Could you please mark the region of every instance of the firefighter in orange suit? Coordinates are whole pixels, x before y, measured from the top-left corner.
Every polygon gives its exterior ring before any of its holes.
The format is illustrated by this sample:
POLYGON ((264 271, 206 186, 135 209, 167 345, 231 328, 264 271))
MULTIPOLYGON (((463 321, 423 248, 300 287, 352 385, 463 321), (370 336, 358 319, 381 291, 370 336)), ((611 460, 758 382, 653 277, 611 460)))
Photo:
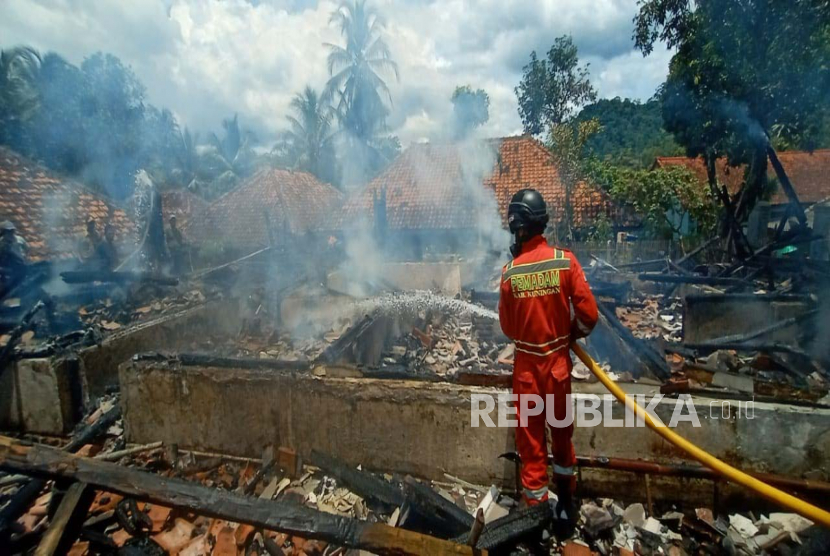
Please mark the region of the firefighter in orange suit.
MULTIPOLYGON (((504 267, 500 286, 499 317, 502 330, 515 344, 516 349, 513 376, 513 394, 536 394, 548 405, 553 394, 553 414, 557 424, 567 422, 566 416, 574 416, 567 406, 570 401, 572 364, 569 348, 570 341, 589 335, 598 320, 597 305, 580 265, 572 253, 549 245, 542 234, 548 221, 546 205, 540 193, 531 189, 524 189, 514 195, 508 207, 508 224, 516 242, 510 247, 514 259, 504 267)), ((516 429, 516 446, 522 461, 521 478, 525 503, 532 505, 548 501, 546 415, 551 409, 546 406, 540 414, 531 416, 528 410, 523 418, 519 408, 519 425, 516 429)), ((554 474, 559 500, 555 510, 556 518, 572 526, 576 517, 573 498, 575 487, 575 468, 576 458, 572 441, 573 419, 566 427, 551 427, 554 474)), ((536 410, 531 402, 526 407, 536 410)))

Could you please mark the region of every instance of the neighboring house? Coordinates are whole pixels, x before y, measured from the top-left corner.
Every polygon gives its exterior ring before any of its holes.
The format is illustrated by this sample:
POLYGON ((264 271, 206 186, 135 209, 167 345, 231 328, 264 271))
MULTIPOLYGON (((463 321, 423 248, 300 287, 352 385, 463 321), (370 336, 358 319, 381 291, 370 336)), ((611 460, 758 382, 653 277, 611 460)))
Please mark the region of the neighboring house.
MULTIPOLYGON (((818 202, 827 201, 830 196, 830 149, 822 149, 811 152, 795 151, 784 151, 777 153, 779 159, 803 206, 807 207, 818 202)), ((732 167, 728 165, 725 159, 721 158, 716 161, 716 175, 719 183, 726 185, 728 191, 733 195, 739 192, 744 180, 744 166, 732 167)), ((682 166, 692 171, 704 185, 708 184, 707 172, 703 158, 671 157, 658 157, 652 167, 663 167, 682 166)), ((779 184, 774 171, 770 165, 768 169, 768 178, 776 184, 776 188, 769 201, 773 207, 785 205, 789 201, 779 184)))
POLYGON ((136 227, 132 219, 110 199, 89 189, 82 184, 60 176, 30 160, 0 146, 0 221, 10 220, 16 227, 17 232, 28 244, 28 256, 31 261, 54 259, 66 259, 75 256, 78 242, 85 234, 87 220, 92 219, 97 221, 99 234, 103 235, 104 224, 109 223, 114 224, 117 243, 134 243, 136 227))
MULTIPOLYGON (((565 190, 556 167, 547 149, 531 136, 519 136, 475 142, 412 145, 403 152, 377 177, 363 189, 350 195, 338 217, 330 223, 335 230, 361 226, 373 228, 378 236, 392 242, 395 249, 415 238, 417 256, 427 245, 454 252, 461 244, 478 239, 491 228, 505 228, 507 208, 511 197, 522 188, 538 189, 547 201, 552 223, 561 223, 564 219, 565 190)), ((603 214, 613 221, 619 214, 605 193, 584 183, 579 183, 572 195, 574 228, 590 229, 603 214)))
POLYGON ((274 244, 280 246, 287 245, 301 238, 327 238, 327 234, 318 232, 323 223, 339 210, 342 203, 342 194, 330 185, 321 182, 310 173, 280 169, 266 169, 260 171, 229 192, 220 197, 199 212, 198 217, 191 219, 185 230, 185 237, 192 243, 204 245, 211 243, 218 244, 236 254, 244 255, 274 244))

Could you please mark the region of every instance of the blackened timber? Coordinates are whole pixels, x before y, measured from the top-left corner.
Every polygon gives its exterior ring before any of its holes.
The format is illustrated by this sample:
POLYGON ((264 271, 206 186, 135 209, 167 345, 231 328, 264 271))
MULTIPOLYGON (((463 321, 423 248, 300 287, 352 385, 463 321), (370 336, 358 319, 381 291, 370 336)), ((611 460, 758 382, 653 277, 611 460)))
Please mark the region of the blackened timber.
POLYGON ((787 353, 803 357, 810 359, 810 356, 804 350, 788 345, 777 343, 765 343, 749 342, 745 343, 737 342, 707 343, 689 343, 685 344, 687 348, 702 352, 711 352, 719 350, 733 350, 746 353, 749 352, 787 353))
POLYGON ((454 537, 470 531, 474 522, 473 516, 445 498, 428 486, 421 483, 411 477, 407 477, 404 481, 404 491, 410 505, 410 510, 414 510, 423 518, 431 521, 438 520, 437 526, 444 531, 448 537, 454 537))
POLYGON ((340 362, 364 332, 371 327, 375 320, 375 316, 365 315, 362 319, 348 330, 339 338, 324 350, 318 357, 315 362, 324 363, 333 363, 340 362))
POLYGON ((665 358, 644 341, 635 337, 630 330, 621 323, 614 312, 606 307, 602 302, 597 301, 598 310, 608 323, 612 327, 639 358, 643 363, 657 378, 668 379, 670 375, 670 370, 665 360, 665 358))
MULTIPOLYGON (((476 545, 477 549, 499 551, 524 540, 529 540, 551 522, 554 516, 549 503, 543 503, 517 510, 505 516, 485 525, 476 545)), ((453 540, 460 543, 467 543, 470 532, 466 532, 453 540)))
POLYGON ((795 216, 802 227, 807 226, 807 217, 792 184, 789 179, 773 147, 768 144, 767 152, 770 162, 789 201, 788 210, 795 216))
POLYGON ((276 359, 241 358, 237 357, 220 357, 208 354, 188 353, 182 353, 174 356, 182 365, 189 366, 217 367, 222 368, 257 369, 286 370, 307 370, 311 368, 311 363, 308 361, 291 361, 276 359))
POLYGON ((412 380, 424 382, 443 382, 445 379, 433 371, 426 369, 415 371, 408 368, 402 365, 392 365, 376 369, 370 368, 361 369, 361 373, 363 377, 368 378, 390 380, 412 380))
POLYGON ((384 524, 363 522, 355 519, 325 513, 299 505, 259 499, 208 487, 179 479, 159 476, 140 470, 102 461, 71 455, 49 447, 26 444, 12 438, 0 436, 0 468, 51 479, 62 478, 85 482, 99 489, 117 493, 134 499, 192 511, 200 515, 252 525, 259 528, 283 532, 350 548, 362 549, 380 554, 409 555, 473 555, 472 548, 409 531, 393 528, 384 524))
POLYGON ((75 482, 69 488, 65 494, 55 514, 50 521, 49 527, 35 552, 35 556, 51 556, 55 554, 66 554, 79 535, 87 513, 94 499, 95 491, 86 484, 79 482, 75 482))
MULTIPOLYGON (((35 478, 23 485, 12 497, 10 501, 0 512, 0 543, 9 530, 9 526, 25 513, 46 485, 46 480, 35 478)), ((82 428, 74 434, 69 443, 61 449, 65 452, 75 452, 85 445, 88 444, 107 431, 121 416, 120 406, 115 406, 101 416, 92 424, 82 428)))
POLYGON ((117 283, 121 284, 137 282, 148 283, 166 286, 174 286, 178 285, 178 279, 150 273, 122 271, 64 271, 60 275, 64 282, 68 284, 89 283, 93 282, 110 283, 117 283))
POLYGON ((313 450, 311 454, 311 462, 341 482, 362 497, 373 500, 391 508, 398 508, 404 503, 405 497, 403 492, 396 486, 366 471, 359 470, 329 455, 313 450))
POLYGON ((638 275, 639 280, 663 283, 697 284, 715 286, 750 286, 747 282, 737 278, 716 276, 678 275, 654 273, 642 273, 638 275))
POLYGON ((817 315, 819 310, 817 309, 803 313, 800 315, 779 321, 772 324, 744 334, 737 334, 724 336, 701 342, 704 344, 712 344, 716 345, 720 344, 741 343, 746 342, 790 326, 796 325, 817 315))
POLYGON ((716 235, 705 242, 685 255, 675 262, 676 266, 681 266, 687 261, 691 259, 714 243, 720 239, 720 237, 716 235))
POLYGON ((8 366, 9 361, 14 352, 16 346, 22 336, 29 328, 34 317, 38 311, 45 307, 44 301, 37 301, 26 313, 22 318, 18 326, 10 332, 6 345, 0 351, 0 377, 8 366))

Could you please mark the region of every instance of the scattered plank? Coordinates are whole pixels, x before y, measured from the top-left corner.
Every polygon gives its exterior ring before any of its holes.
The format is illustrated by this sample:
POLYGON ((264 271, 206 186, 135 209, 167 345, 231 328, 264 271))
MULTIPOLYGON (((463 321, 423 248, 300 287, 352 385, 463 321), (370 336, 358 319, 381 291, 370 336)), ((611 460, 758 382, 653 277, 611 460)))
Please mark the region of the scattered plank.
POLYGON ((116 464, 75 456, 46 446, 28 445, 8 437, 0 436, 0 467, 21 473, 53 479, 62 478, 85 482, 97 488, 140 500, 172 507, 186 509, 202 515, 252 525, 259 528, 284 532, 349 548, 361 549, 380 554, 409 555, 473 555, 474 551, 471 547, 376 523, 370 523, 317 511, 303 506, 264 500, 223 491, 178 479, 162 477, 136 469, 123 467, 116 464))
POLYGON ((22 336, 31 326, 31 322, 38 311, 45 307, 44 301, 37 301, 26 313, 22 318, 17 326, 9 334, 9 338, 5 346, 0 349, 0 378, 9 365, 10 359, 14 352, 16 346, 22 336))
POLYGON ((55 554, 65 554, 80 534, 87 513, 94 499, 95 491, 87 485, 81 482, 75 482, 67 490, 55 514, 50 521, 49 527, 42 539, 35 552, 35 556, 51 556, 55 554))
POLYGON ((716 276, 680 275, 653 273, 642 273, 638 275, 639 280, 663 283, 686 284, 694 284, 714 286, 749 286, 750 284, 743 280, 737 278, 716 276))
POLYGON ((79 271, 65 271, 60 274, 63 281, 68 284, 91 283, 91 282, 112 283, 124 284, 138 282, 164 286, 175 286, 179 283, 178 279, 145 272, 113 271, 89 271, 81 270, 79 271))
POLYGON ((450 538, 470 531, 474 524, 474 517, 442 496, 432 488, 419 482, 411 477, 406 477, 404 481, 404 489, 410 509, 415 511, 422 519, 429 521, 434 530, 439 530, 450 538))
POLYGON ((313 450, 311 454, 311 461, 325 472, 334 477, 361 497, 375 501, 391 508, 399 508, 405 501, 405 494, 394 485, 366 471, 359 470, 329 455, 313 450))

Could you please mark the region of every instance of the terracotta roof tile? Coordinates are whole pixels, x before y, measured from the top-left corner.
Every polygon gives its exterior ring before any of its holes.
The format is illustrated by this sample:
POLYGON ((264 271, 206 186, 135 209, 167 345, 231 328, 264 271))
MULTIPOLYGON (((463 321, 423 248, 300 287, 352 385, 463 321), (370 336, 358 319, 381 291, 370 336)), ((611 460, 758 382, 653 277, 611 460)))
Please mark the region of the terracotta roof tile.
POLYGON ((268 245, 268 221, 277 234, 301 234, 322 228, 324 222, 337 212, 342 202, 342 194, 332 186, 321 182, 310 173, 278 169, 261 170, 238 187, 208 205, 186 228, 186 236, 194 242, 221 241, 231 246, 254 250, 268 245))
MULTIPOLYGON (((374 198, 386 188, 387 224, 390 229, 461 229, 475 227, 479 207, 475 207, 475 195, 465 194, 465 186, 483 187, 493 193, 504 224, 509 200, 519 189, 532 188, 541 191, 550 208, 552 220, 561 222, 564 218, 564 204, 565 192, 557 168, 545 147, 531 137, 519 136, 485 141, 476 146, 452 144, 416 144, 404 151, 389 167, 362 190, 351 195, 340 214, 332 223, 337 228, 352 225, 360 220, 373 218, 374 198), (473 157, 486 161, 484 167, 476 168, 479 164, 469 161, 473 157)), ((573 196, 574 222, 575 227, 589 227, 601 213, 620 221, 623 213, 614 207, 605 193, 585 183, 579 183, 573 196)))
POLYGON ((8 149, 0 147, 0 221, 9 220, 15 224, 19 235, 25 239, 29 246, 28 256, 32 260, 68 258, 73 256, 78 239, 85 233, 85 223, 90 217, 98 220, 101 233, 105 220, 115 225, 117 241, 124 241, 134 235, 135 225, 130 217, 110 200, 92 192, 79 183, 56 175, 8 149))
MULTIPOLYGON (((810 152, 784 151, 777 154, 802 203, 815 203, 830 197, 830 148, 810 152)), ((719 182, 726 185, 731 194, 735 194, 740 190, 744 179, 744 166, 729 167, 724 159, 717 159, 716 172, 719 182)), ((705 185, 708 181, 706 169, 702 158, 673 157, 658 157, 655 162, 656 167, 683 166, 691 170, 705 185)), ((774 204, 783 204, 787 202, 786 196, 779 185, 770 202, 774 204)), ((767 173, 771 179, 775 179, 775 172, 770 166, 767 173)))

